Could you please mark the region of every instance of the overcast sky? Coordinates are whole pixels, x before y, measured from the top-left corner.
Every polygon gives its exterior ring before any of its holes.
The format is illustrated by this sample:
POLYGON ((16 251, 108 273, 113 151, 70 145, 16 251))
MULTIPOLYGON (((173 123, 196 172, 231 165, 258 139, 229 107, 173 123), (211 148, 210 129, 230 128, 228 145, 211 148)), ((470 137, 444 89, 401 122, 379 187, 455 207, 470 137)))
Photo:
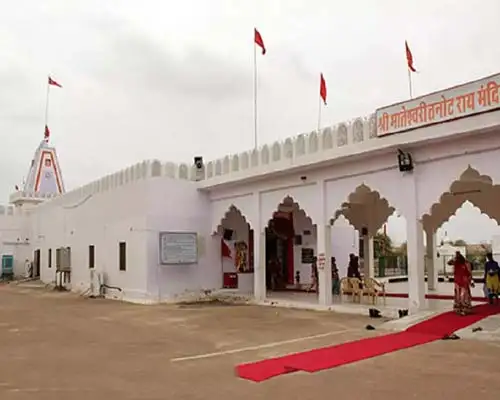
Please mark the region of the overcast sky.
MULTIPOLYGON (((408 95, 404 40, 409 42, 419 74, 414 78, 414 94, 419 95, 498 72, 500 64, 499 25, 500 4, 499 0, 482 0, 476 3, 465 0, 352 0, 348 2, 321 0, 181 0, 17 0, 3 3, 0 18, 0 131, 2 135, 0 197, 5 199, 26 174, 33 152, 43 135, 46 82, 48 73, 65 87, 51 90, 49 121, 53 144, 57 146, 66 186, 70 189, 144 159, 190 161, 195 154, 211 159, 250 148, 253 144, 252 103, 253 28, 258 26, 268 49, 266 56, 259 58, 259 141, 263 143, 314 130, 317 126, 319 73, 324 72, 329 92, 328 106, 323 112, 323 123, 327 125, 371 113, 379 106, 406 99, 408 95)), ((447 234, 467 239, 477 233, 470 229, 459 235, 452 220, 447 234)), ((469 212, 465 215, 467 227, 476 218, 469 212)))

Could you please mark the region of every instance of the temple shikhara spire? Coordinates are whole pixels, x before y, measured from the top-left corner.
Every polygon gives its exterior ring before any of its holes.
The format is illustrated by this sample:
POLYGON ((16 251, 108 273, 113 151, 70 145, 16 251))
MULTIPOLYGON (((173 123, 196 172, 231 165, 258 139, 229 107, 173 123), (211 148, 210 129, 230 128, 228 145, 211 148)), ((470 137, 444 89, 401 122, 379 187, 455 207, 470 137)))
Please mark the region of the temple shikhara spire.
POLYGON ((49 132, 48 127, 45 127, 44 137, 35 151, 23 189, 24 193, 31 193, 38 197, 50 197, 48 196, 63 194, 65 190, 60 167, 55 147, 49 145, 49 132))

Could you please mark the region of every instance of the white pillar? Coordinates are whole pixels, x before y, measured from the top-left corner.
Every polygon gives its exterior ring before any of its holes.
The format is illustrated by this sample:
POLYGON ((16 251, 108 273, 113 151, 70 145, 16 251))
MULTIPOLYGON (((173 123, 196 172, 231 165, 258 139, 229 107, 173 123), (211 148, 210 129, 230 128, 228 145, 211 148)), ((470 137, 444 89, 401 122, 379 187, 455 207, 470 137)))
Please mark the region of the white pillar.
POLYGON ((256 213, 253 229, 254 229, 254 297, 256 301, 260 302, 265 300, 266 296, 266 266, 265 251, 266 253, 265 244, 265 231, 260 222, 261 220, 260 193, 254 193, 254 197, 256 213))
POLYGON ((436 255, 436 247, 435 232, 426 231, 426 252, 427 274, 427 282, 428 290, 432 291, 436 290, 437 286, 438 278, 437 264, 435 263, 436 255))
POLYGON ((318 264, 318 301, 320 305, 327 306, 332 305, 332 277, 330 257, 331 257, 331 226, 327 222, 328 218, 326 198, 325 181, 319 181, 317 185, 317 198, 320 202, 319 212, 315 212, 317 227, 317 257, 325 260, 323 265, 318 264))
POLYGON ((410 176, 403 177, 403 179, 411 179, 410 190, 408 194, 408 200, 406 205, 407 215, 407 244, 408 266, 409 296, 409 309, 410 313, 414 313, 425 307, 425 267, 424 263, 425 251, 423 239, 424 234, 422 221, 419 217, 418 212, 417 187, 415 174, 418 172, 414 171, 410 176))
POLYGON ((375 273, 374 272, 375 261, 374 248, 374 240, 373 235, 369 234, 364 237, 363 243, 364 249, 364 256, 363 260, 364 264, 364 276, 367 277, 374 278, 375 273))
POLYGON ((318 300, 320 305, 328 306, 332 304, 332 272, 330 259, 331 257, 331 227, 328 225, 321 225, 317 224, 317 248, 318 257, 324 257, 325 262, 323 266, 318 265, 318 279, 319 277, 318 287, 319 293, 318 300))

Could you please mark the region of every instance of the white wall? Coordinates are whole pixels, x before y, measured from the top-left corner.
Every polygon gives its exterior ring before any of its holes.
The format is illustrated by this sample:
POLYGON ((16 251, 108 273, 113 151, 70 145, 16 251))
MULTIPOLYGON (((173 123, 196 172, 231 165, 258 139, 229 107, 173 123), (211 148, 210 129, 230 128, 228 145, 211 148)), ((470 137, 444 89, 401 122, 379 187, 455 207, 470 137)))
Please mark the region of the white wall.
POLYGON ((90 284, 89 259, 89 245, 95 245, 95 255, 96 271, 105 274, 107 284, 122 288, 124 299, 139 300, 146 296, 146 233, 140 230, 146 225, 145 213, 147 181, 141 180, 111 190, 91 195, 77 202, 64 201, 62 197, 56 202, 51 201, 38 206, 32 222, 33 232, 33 250, 41 249, 41 280, 48 283, 55 280, 56 248, 71 246, 72 286, 78 290, 84 290, 90 284), (126 242, 127 249, 126 262, 126 271, 119 271, 118 254, 121 241, 126 242), (48 249, 52 249, 52 268, 49 268, 48 249))
POLYGON ((195 182, 177 180, 161 178, 154 178, 149 181, 147 192, 148 201, 145 211, 147 215, 146 223, 147 235, 147 286, 149 294, 154 299, 163 301, 171 300, 184 293, 209 289, 219 289, 222 285, 222 276, 220 254, 220 238, 211 234, 210 226, 209 201, 207 195, 197 190, 195 182), (159 231, 192 231, 198 233, 198 248, 199 256, 197 265, 159 265, 159 231))
POLYGON ((19 276, 24 275, 25 269, 25 259, 32 259, 31 244, 30 219, 28 214, 11 206, 9 207, 1 206, 0 213, 0 260, 2 255, 12 255, 14 258, 14 275, 19 276))

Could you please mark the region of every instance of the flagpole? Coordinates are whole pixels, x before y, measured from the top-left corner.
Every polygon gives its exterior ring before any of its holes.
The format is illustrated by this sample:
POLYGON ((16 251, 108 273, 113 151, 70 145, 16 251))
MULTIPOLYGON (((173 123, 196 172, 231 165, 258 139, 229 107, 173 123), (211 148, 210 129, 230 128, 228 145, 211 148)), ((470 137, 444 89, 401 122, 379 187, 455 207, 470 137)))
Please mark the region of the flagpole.
POLYGON ((412 80, 411 71, 408 67, 408 75, 409 89, 410 99, 413 99, 412 86, 412 80))
POLYGON ((49 125, 48 124, 48 117, 49 103, 50 85, 47 80, 46 100, 45 115, 45 126, 49 125))
POLYGON ((318 117, 318 128, 317 133, 320 134, 321 125, 321 121, 322 105, 322 99, 320 94, 319 98, 319 102, 318 117))
POLYGON ((253 89, 254 101, 253 107, 254 109, 254 147, 256 151, 258 146, 257 125, 257 51, 255 41, 255 39, 253 44, 254 50, 254 85, 253 89))

